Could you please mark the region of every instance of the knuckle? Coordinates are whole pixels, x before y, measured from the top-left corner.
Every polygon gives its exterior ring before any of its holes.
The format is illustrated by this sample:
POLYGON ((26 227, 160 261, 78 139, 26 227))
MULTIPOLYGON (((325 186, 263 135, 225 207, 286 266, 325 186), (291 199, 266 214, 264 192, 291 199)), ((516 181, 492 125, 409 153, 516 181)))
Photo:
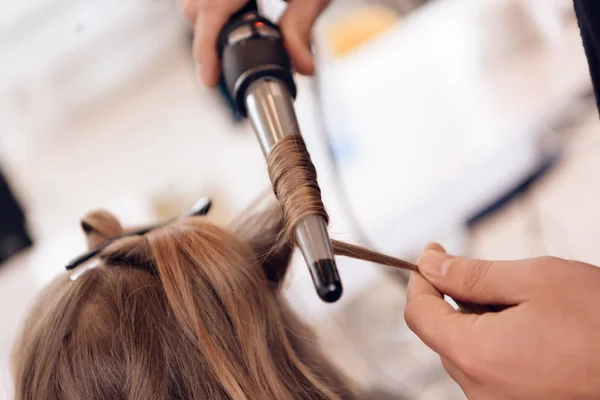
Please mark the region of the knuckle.
POLYGON ((481 366, 481 364, 477 354, 473 352, 467 352, 462 354, 460 358, 458 358, 457 363, 458 368, 467 376, 473 378, 478 372, 481 366))
POLYGON ((204 12, 217 10, 221 10, 227 7, 228 3, 227 1, 202 0, 198 0, 198 7, 204 12))
POLYGON ((201 62, 203 57, 203 43, 196 37, 194 40, 192 52, 196 62, 201 62))
POLYGON ((414 295, 412 300, 408 301, 404 309, 404 317, 406 324, 409 329, 415 333, 418 333, 422 324, 422 310, 420 310, 419 303, 418 299, 414 299, 414 295))
POLYGON ((467 351, 463 352, 457 359, 457 363, 456 364, 463 374, 472 379, 477 380, 485 375, 486 371, 490 366, 490 355, 485 352, 486 351, 480 347, 478 348, 471 348, 467 351))
POLYGON ((404 316, 406 323, 410 330, 414 332, 416 325, 416 314, 414 310, 414 305, 413 307, 412 303, 407 303, 407 304, 404 310, 404 316))
POLYGON ((502 368, 503 358, 503 353, 498 346, 489 345, 489 338, 473 336, 466 339, 461 352, 455 355, 456 365, 466 376, 475 381, 480 381, 487 380, 492 372, 502 368))
POLYGON ((537 282, 537 287, 548 287, 556 285, 560 286, 564 285, 563 275, 557 267, 561 265, 561 259, 550 256, 545 256, 534 259, 525 265, 524 275, 528 277, 533 282, 537 282))
POLYGON ((188 0, 184 1, 181 1, 181 7, 183 11, 184 15, 188 21, 192 23, 195 21, 197 14, 197 6, 195 2, 193 1, 188 0))
POLYGON ((463 355, 458 363, 458 368, 462 371, 464 375, 476 381, 482 374, 486 367, 485 363, 482 361, 482 357, 476 352, 470 352, 463 355))
POLYGON ((531 269, 535 272, 543 270, 547 270, 549 266, 553 264, 558 260, 556 257, 548 256, 544 256, 534 259, 529 265, 531 269))
POLYGON ((320 10, 322 10, 326 8, 330 3, 330 0, 316 0, 316 2, 320 10))
POLYGON ((523 267, 523 272, 526 276, 533 277, 547 277, 547 273, 550 267, 556 260, 556 258, 549 256, 544 256, 542 257, 536 258, 527 263, 523 267))
POLYGON ((463 284, 467 290, 471 290, 481 285, 485 280, 488 274, 494 263, 493 261, 479 260, 475 260, 468 263, 463 277, 463 284))

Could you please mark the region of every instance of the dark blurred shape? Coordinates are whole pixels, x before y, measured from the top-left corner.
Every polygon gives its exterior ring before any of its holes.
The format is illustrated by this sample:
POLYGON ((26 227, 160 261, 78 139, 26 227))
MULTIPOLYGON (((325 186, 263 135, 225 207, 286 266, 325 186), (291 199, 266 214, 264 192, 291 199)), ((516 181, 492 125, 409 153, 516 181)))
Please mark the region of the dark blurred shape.
POLYGON ((233 99, 228 90, 225 81, 221 79, 218 86, 219 91, 228 109, 230 109, 234 122, 241 123, 244 119, 242 115, 238 112, 235 104, 233 99))
POLYGON ((0 264, 12 256, 30 246, 32 242, 27 232, 24 213, 10 189, 0 170, 0 264))
MULTIPOLYGON (((544 160, 536 169, 520 183, 503 196, 479 212, 469 218, 467 224, 471 228, 509 203, 513 200, 526 193, 560 162, 563 149, 559 148, 551 151, 544 155, 544 160)), ((572 132, 576 126, 593 107, 593 103, 597 101, 591 88, 585 90, 580 94, 579 99, 572 104, 572 108, 555 118, 545 129, 554 132, 572 132)))
POLYGON ((517 199, 521 195, 525 193, 536 183, 543 177, 556 165, 560 158, 560 154, 556 154, 551 157, 534 172, 530 176, 526 177, 523 181, 510 191, 490 205, 486 208, 469 218, 467 222, 467 226, 472 227, 494 213, 502 208, 513 200, 517 199))
POLYGON ((595 0, 574 0, 575 9, 581 33, 583 43, 588 60, 592 80, 596 95, 596 103, 600 111, 600 2, 595 0))

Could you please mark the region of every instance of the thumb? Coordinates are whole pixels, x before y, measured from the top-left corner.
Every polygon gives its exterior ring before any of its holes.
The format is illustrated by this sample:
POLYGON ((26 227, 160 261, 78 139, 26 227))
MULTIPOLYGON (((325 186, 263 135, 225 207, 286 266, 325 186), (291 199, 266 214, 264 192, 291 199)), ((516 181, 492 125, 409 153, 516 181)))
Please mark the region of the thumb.
POLYGON ((435 251, 427 250, 421 256, 418 262, 418 269, 428 281, 440 292, 460 301, 482 304, 509 305, 519 304, 527 300, 532 292, 532 283, 536 278, 528 276, 531 268, 527 268, 535 261, 530 260, 514 261, 495 261, 473 260, 458 257, 435 251))

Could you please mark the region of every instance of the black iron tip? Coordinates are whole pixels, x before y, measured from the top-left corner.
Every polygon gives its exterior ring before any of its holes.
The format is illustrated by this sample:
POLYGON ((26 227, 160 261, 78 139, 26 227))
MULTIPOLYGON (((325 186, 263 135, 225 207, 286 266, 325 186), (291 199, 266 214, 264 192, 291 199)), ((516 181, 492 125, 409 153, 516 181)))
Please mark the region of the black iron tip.
POLYGON ((338 281, 317 289, 319 295, 322 300, 328 303, 333 303, 338 301, 341 297, 343 292, 343 288, 341 283, 342 282, 338 281))
POLYGON ((342 284, 337 269, 336 264, 334 260, 319 260, 313 264, 314 270, 312 272, 313 279, 319 296, 324 302, 333 303, 337 301, 341 298, 343 291, 342 284))

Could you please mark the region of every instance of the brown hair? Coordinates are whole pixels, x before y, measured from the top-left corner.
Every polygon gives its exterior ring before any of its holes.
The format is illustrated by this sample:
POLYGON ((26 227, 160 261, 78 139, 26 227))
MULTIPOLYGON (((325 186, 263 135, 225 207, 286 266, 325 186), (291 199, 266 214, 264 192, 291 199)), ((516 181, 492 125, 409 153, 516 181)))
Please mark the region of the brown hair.
MULTIPOLYGON (((296 135, 291 135, 283 138, 276 144, 267 158, 267 165, 272 184, 274 194, 278 200, 282 211, 281 240, 289 244, 294 244, 293 229, 306 217, 312 215, 321 216, 329 224, 329 218, 321 198, 321 191, 317 181, 317 174, 302 136, 296 135)), ((335 254, 373 262, 410 271, 417 271, 417 265, 370 250, 339 241, 333 240, 332 243, 335 254)))
MULTIPOLYGON (((315 335, 297 320, 281 297, 280 288, 288 267, 294 246, 293 229, 304 216, 315 213, 329 219, 322 204, 314 167, 300 137, 290 137, 280 143, 269 160, 269 170, 280 206, 265 212, 250 214, 231 231, 216 226, 199 217, 178 220, 138 235, 123 237, 121 224, 109 212, 99 211, 84 217, 82 225, 90 247, 114 239, 92 262, 99 263, 72 281, 69 274, 62 275, 44 291, 26 321, 21 339, 16 348, 15 368, 17 400, 84 399, 280 399, 342 400, 356 398, 348 383, 318 353, 315 335)), ((415 271, 412 264, 346 243, 334 241, 334 253, 415 271)))
MULTIPOLYGON (((98 266, 71 282, 69 273, 62 275, 43 292, 26 321, 21 339, 16 348, 15 367, 17 399, 247 399, 354 399, 347 382, 316 352, 317 342, 313 334, 296 319, 280 296, 280 288, 292 254, 292 246, 279 241, 285 222, 279 209, 249 217, 232 232, 218 227, 199 217, 182 220, 157 228, 142 236, 132 236, 116 240, 101 253, 98 266)), ((81 221, 90 246, 120 235, 123 231, 118 221, 108 212, 94 212, 81 221)), ((370 259, 382 256, 351 245, 336 242, 336 249, 345 255, 370 259)))

